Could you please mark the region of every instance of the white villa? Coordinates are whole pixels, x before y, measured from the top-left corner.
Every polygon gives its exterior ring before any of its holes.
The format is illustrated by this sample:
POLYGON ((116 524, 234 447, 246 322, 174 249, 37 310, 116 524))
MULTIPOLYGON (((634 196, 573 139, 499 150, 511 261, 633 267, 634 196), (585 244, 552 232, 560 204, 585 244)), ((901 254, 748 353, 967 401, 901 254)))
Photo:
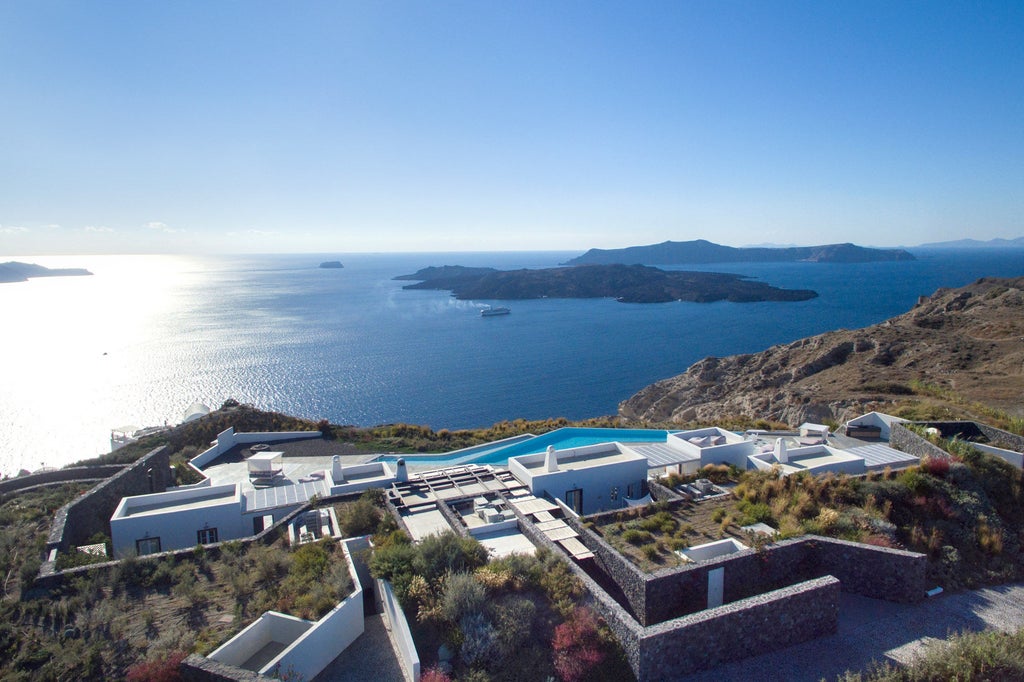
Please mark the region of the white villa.
MULTIPOLYGON (((345 465, 340 456, 286 460, 283 454, 314 447, 320 432, 239 433, 227 428, 208 449, 190 462, 199 471, 223 457, 241 459, 240 464, 217 465, 225 471, 215 480, 205 476, 201 484, 123 499, 109 521, 115 556, 141 555, 251 536, 269 527, 315 496, 328 497, 389 486, 411 480, 405 460, 367 462, 345 465)), ((620 508, 645 500, 648 478, 672 473, 691 474, 710 464, 734 466, 739 469, 777 469, 784 475, 832 471, 854 475, 887 467, 898 469, 918 463, 916 458, 878 443, 861 444, 855 442, 844 448, 828 445, 829 431, 824 425, 803 424, 798 433, 774 434, 759 431, 741 434, 714 427, 667 433, 660 442, 633 443, 611 442, 561 449, 549 446, 546 452, 508 458, 505 485, 519 485, 535 498, 554 500, 573 514, 587 514, 620 508)), ((420 509, 416 518, 423 534, 448 527, 448 520, 438 511, 420 509)), ((897 418, 872 412, 847 424, 885 428, 897 418)), ((473 535, 485 532, 473 521, 473 535)))
POLYGON ((626 499, 640 499, 647 493, 648 459, 619 442, 612 442, 557 451, 551 445, 545 453, 510 458, 508 462, 509 471, 537 497, 545 496, 563 501, 575 514, 586 514, 623 507, 626 499))

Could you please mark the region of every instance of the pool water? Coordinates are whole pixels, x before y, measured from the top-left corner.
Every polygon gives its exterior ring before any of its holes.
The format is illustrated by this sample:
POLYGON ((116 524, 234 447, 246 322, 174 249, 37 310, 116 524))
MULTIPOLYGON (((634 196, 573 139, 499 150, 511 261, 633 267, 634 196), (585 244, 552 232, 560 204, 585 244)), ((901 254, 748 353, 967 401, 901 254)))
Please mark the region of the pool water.
MULTIPOLYGON (((547 446, 554 446, 557 450, 561 450, 614 441, 626 443, 655 442, 664 442, 669 431, 664 430, 565 427, 539 436, 531 437, 512 443, 500 444, 490 447, 485 445, 477 446, 445 455, 431 455, 427 456, 409 455, 402 456, 410 464, 421 466, 435 466, 439 467, 470 463, 481 465, 488 464, 505 467, 510 457, 546 452, 547 446)), ((399 456, 390 455, 379 458, 379 461, 395 462, 399 456)))

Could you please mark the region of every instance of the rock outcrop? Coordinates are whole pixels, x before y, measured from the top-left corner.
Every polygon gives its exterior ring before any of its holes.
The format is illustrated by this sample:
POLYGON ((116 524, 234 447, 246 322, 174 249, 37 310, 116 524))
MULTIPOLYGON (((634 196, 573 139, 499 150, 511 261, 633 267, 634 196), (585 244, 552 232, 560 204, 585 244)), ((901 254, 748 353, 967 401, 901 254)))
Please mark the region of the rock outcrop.
POLYGON ((912 393, 911 382, 916 381, 951 389, 965 398, 1021 415, 1024 402, 1024 277, 1013 279, 983 279, 959 289, 941 289, 929 297, 924 297, 907 313, 865 329, 836 331, 772 347, 760 353, 719 358, 710 356, 693 365, 683 374, 654 383, 620 404, 620 415, 632 420, 685 423, 697 420, 709 422, 733 416, 769 419, 796 425, 804 421, 846 420, 866 410, 881 408, 912 393))

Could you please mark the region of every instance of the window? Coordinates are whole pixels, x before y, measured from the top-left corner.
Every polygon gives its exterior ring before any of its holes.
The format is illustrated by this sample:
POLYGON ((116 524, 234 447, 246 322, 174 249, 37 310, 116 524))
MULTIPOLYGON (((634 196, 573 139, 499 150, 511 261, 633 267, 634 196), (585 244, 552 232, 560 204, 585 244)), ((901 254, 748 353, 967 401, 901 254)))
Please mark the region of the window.
POLYGON ((197 532, 197 540, 198 544, 209 544, 218 542, 218 532, 216 528, 208 528, 206 529, 202 529, 197 532))
POLYGON ((147 538, 136 540, 136 551, 138 556, 143 556, 158 553, 161 551, 161 544, 159 536, 154 538, 147 538))
POLYGON ((581 514, 583 509, 582 500, 582 489, 574 489, 566 492, 565 497, 566 504, 577 514, 581 514))

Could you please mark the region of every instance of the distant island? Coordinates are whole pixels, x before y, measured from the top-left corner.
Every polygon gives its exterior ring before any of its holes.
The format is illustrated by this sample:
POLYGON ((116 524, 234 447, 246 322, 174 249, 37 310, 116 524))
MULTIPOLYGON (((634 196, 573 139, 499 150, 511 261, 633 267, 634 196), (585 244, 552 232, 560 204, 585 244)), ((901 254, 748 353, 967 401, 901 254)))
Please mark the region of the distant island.
POLYGON ((339 261, 327 261, 320 263, 319 268, 326 269, 340 269, 344 268, 343 264, 339 261))
POLYGON ((48 268, 39 265, 14 261, 0 263, 0 283, 23 282, 31 278, 48 277, 79 276, 90 276, 94 274, 83 268, 48 268))
POLYGON ((1013 239, 1003 239, 999 238, 986 241, 982 241, 973 239, 964 239, 952 241, 927 243, 922 244, 914 248, 928 249, 1024 249, 1024 237, 1020 237, 1013 239))
POLYGON ((720 245, 702 239, 682 242, 667 241, 659 244, 629 247, 620 249, 591 249, 579 257, 567 261, 562 265, 607 264, 631 264, 666 265, 748 262, 807 262, 856 263, 886 261, 912 261, 916 258, 907 251, 900 249, 878 249, 857 246, 849 243, 804 247, 769 248, 765 247, 739 248, 720 245))
POLYGON ((458 266, 448 266, 427 268, 394 279, 419 281, 402 288, 417 290, 450 290, 457 299, 519 300, 545 298, 610 298, 629 303, 656 303, 674 301, 707 302, 726 300, 734 302, 787 301, 808 300, 818 295, 815 291, 782 289, 738 275, 721 273, 666 271, 642 265, 588 265, 588 266, 506 271, 458 266))

